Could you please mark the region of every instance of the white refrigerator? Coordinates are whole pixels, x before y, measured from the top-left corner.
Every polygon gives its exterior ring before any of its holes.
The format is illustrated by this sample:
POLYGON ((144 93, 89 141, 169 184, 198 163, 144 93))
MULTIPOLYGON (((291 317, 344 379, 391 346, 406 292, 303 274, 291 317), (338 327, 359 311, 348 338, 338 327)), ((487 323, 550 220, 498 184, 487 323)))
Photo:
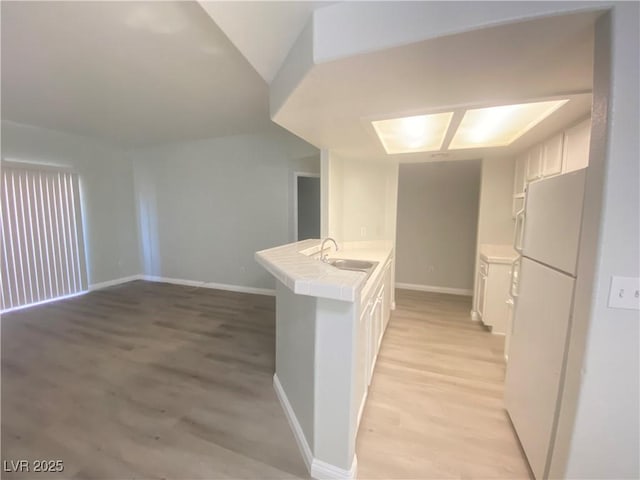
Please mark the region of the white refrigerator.
POLYGON ((505 383, 505 405, 534 475, 538 479, 546 478, 552 454, 560 401, 563 385, 567 346, 570 334, 584 193, 585 169, 533 182, 527 188, 524 210, 517 215, 515 248, 520 252, 519 267, 513 269, 517 278, 511 292, 514 299, 514 310, 505 383))

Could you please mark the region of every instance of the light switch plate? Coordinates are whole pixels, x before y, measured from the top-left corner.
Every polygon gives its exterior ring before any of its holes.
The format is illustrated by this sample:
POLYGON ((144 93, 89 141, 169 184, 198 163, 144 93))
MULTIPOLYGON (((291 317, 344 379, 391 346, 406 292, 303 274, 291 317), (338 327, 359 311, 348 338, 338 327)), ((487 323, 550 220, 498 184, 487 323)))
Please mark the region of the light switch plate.
POLYGON ((625 309, 633 309, 640 310, 640 278, 634 277, 623 277, 613 276, 611 282, 608 305, 610 308, 625 309))

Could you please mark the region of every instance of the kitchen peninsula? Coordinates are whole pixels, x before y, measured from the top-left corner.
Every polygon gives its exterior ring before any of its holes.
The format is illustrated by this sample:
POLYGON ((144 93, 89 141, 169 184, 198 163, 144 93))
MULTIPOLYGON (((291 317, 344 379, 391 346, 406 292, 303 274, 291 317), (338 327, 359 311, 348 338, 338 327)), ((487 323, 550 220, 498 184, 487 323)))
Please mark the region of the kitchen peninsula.
POLYGON ((256 252, 255 259, 276 278, 276 368, 274 386, 312 477, 317 478, 355 478, 357 466, 355 443, 359 424, 380 345, 393 303, 393 248, 385 242, 356 242, 341 244, 339 251, 330 253, 331 259, 365 260, 378 263, 369 273, 340 269, 321 261, 321 240, 311 239, 256 252))

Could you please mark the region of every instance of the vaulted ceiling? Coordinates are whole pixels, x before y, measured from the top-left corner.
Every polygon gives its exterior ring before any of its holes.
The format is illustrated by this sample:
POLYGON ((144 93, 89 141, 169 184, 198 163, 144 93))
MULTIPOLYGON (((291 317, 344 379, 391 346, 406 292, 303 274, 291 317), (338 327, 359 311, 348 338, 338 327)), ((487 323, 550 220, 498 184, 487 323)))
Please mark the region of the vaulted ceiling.
MULTIPOLYGON (((140 146, 261 131, 275 122, 318 147, 333 149, 350 156, 377 157, 386 156, 370 125, 370 119, 471 106, 515 102, 563 95, 572 101, 502 154, 521 148, 589 111, 592 74, 593 24, 598 13, 589 12, 540 18, 524 22, 511 22, 449 35, 444 30, 433 37, 396 46, 379 41, 380 47, 359 53, 345 42, 337 41, 346 31, 335 20, 351 21, 342 12, 354 10, 359 4, 327 2, 55 2, 2 2, 2 118, 102 139, 123 146, 140 146)), ((450 158, 477 158, 487 151, 468 151, 450 154, 450 158)), ((356 30, 351 37, 356 43, 370 31, 356 30)), ((425 160, 425 155, 402 156, 402 160, 425 160)), ((416 8, 416 3, 401 4, 389 8, 416 8)), ((375 22, 384 22, 384 15, 373 15, 375 22)))
POLYGON ((200 6, 194 2, 2 2, 2 117, 13 121, 100 138, 119 145, 138 146, 259 131, 269 124, 268 87, 265 82, 200 6))

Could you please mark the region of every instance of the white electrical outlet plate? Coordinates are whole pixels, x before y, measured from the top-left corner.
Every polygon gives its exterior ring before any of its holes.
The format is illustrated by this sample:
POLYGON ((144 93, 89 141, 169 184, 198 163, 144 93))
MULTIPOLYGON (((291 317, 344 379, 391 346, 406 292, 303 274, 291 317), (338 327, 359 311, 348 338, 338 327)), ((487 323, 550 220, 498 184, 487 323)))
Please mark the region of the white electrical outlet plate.
POLYGON ((624 309, 631 309, 640 310, 640 278, 634 277, 623 277, 613 276, 611 281, 608 306, 611 308, 624 309))

